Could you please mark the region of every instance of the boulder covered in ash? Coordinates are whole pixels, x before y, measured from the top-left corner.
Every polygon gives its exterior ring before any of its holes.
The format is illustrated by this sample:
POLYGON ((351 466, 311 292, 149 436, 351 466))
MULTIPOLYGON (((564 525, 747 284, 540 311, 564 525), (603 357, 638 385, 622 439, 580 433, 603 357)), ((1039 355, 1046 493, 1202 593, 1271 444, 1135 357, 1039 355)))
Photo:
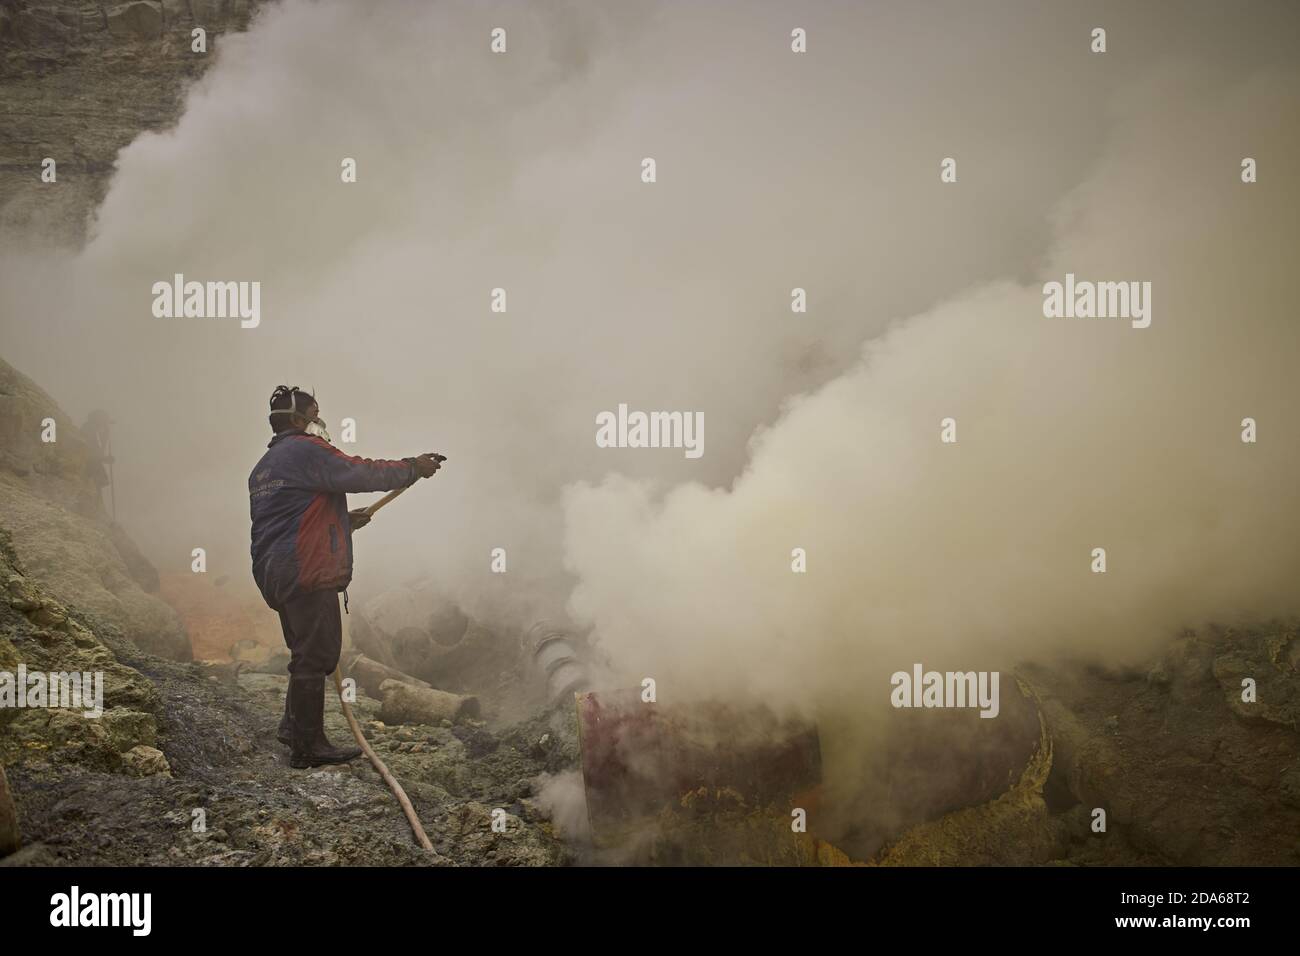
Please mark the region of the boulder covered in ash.
POLYGON ((154 593, 158 590, 158 573, 104 507, 100 491, 87 468, 92 452, 80 429, 39 386, 0 359, 0 526, 10 535, 11 545, 26 567, 54 599, 109 624, 140 649, 173 660, 191 660, 192 653, 188 636, 176 612, 154 593))

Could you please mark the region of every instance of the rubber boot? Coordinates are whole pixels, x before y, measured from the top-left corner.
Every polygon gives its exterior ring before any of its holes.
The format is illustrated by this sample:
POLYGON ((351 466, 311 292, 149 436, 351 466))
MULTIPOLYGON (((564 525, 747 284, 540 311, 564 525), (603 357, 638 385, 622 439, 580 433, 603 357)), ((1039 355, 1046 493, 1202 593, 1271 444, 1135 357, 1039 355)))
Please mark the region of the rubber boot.
POLYGON ((292 748, 292 715, 291 708, 292 696, 290 692, 286 690, 284 713, 277 729, 277 739, 282 745, 292 748))
POLYGON ((325 678, 290 677, 292 740, 290 766, 300 769, 328 764, 345 763, 361 755, 360 748, 335 748, 325 735, 323 724, 324 694, 325 678))

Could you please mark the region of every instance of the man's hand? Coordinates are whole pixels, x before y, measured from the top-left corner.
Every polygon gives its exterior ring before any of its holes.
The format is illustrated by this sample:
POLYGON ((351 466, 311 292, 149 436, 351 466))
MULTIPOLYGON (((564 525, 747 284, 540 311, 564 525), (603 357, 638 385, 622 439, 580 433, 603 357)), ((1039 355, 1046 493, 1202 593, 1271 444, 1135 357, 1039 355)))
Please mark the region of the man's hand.
POLYGON ((356 530, 363 527, 370 522, 371 516, 367 513, 366 509, 356 509, 348 512, 351 529, 356 530))
POLYGON ((414 461, 417 471, 422 478, 430 477, 440 469, 442 462, 446 460, 444 456, 434 453, 426 453, 415 458, 414 461))

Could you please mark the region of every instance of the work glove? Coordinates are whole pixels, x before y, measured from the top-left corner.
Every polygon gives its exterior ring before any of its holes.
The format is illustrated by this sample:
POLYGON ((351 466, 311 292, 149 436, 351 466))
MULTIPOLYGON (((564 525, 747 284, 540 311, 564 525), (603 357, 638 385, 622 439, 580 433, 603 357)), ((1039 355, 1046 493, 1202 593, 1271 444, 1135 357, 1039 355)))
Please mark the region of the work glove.
POLYGON ((356 530, 363 527, 369 523, 371 518, 366 509, 357 509, 349 511, 349 522, 352 530, 356 530))
POLYGON ((438 471, 446 457, 435 453, 427 453, 408 460, 416 467, 417 472, 421 478, 430 477, 438 471))

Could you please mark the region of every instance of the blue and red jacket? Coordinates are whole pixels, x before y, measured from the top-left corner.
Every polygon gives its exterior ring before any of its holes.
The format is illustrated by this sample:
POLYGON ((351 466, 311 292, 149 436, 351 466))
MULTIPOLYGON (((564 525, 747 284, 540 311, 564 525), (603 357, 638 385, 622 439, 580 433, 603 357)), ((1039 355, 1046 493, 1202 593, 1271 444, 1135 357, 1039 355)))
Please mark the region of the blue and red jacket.
POLYGON ((352 578, 352 546, 346 494, 393 490, 413 484, 420 476, 413 462, 404 460, 372 460, 347 455, 323 440, 298 429, 289 429, 276 434, 249 477, 251 520, 251 552, 254 578, 267 604, 280 611, 289 600, 319 589, 345 590, 352 578))

